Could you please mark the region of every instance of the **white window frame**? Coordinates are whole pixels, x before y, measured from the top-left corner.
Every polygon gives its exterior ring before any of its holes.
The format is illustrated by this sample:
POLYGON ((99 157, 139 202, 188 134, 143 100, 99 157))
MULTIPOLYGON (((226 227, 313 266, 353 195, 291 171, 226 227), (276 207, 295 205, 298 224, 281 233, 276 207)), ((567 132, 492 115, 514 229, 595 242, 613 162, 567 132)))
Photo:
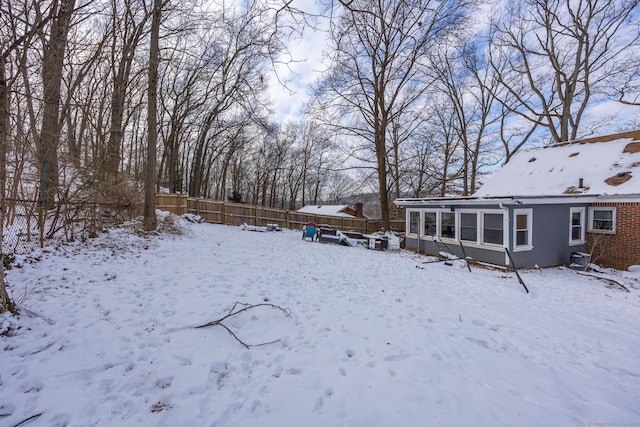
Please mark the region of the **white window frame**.
POLYGON ((586 207, 570 207, 569 226, 569 245, 578 245, 586 243, 586 207), (574 213, 580 213, 581 221, 581 238, 575 241, 572 237, 573 233, 573 226, 572 221, 574 213))
POLYGON ((480 245, 482 241, 480 225, 481 211, 473 209, 461 209, 456 212, 456 224, 458 225, 456 231, 456 237, 457 241, 480 245), (462 214, 476 214, 476 241, 466 240, 462 240, 461 236, 462 232, 462 219, 461 221, 462 214))
POLYGON ((440 229, 439 224, 439 213, 437 210, 433 209, 426 209, 422 211, 421 216, 421 232, 423 237, 428 237, 431 235, 428 235, 424 233, 425 229, 426 215, 428 213, 435 214, 435 225, 436 229, 435 232, 435 236, 431 236, 432 237, 439 237, 439 233, 440 229))
POLYGON ((458 215, 450 209, 440 209, 436 211, 437 213, 437 234, 440 239, 444 241, 456 242, 458 234, 459 226, 459 222, 458 215), (444 213, 453 214, 454 218, 454 237, 446 237, 442 236, 442 214, 444 213))
POLYGON ((507 245, 508 239, 508 212, 503 209, 460 209, 456 211, 456 235, 457 241, 461 241, 467 244, 488 249, 502 250, 507 245), (503 233, 502 244, 484 243, 484 214, 498 214, 502 215, 503 221, 503 233), (467 240, 462 241, 460 238, 461 232, 461 220, 460 218, 462 213, 475 213, 476 215, 477 240, 475 242, 467 240))
POLYGON ((513 248, 514 252, 523 251, 529 251, 533 249, 533 208, 527 208, 525 209, 514 209, 513 214, 513 248), (517 245, 517 234, 518 230, 517 225, 517 216, 525 215, 527 218, 527 240, 528 244, 524 245, 517 245))
POLYGON ((590 233, 609 234, 616 234, 616 207, 608 206, 594 206, 589 208, 589 215, 588 230, 590 233), (594 211, 598 211, 596 210, 603 211, 608 211, 612 212, 612 230, 603 230, 594 228, 594 211))
POLYGON ((436 237, 444 241, 457 242, 457 235, 454 238, 442 236, 442 213, 453 213, 454 217, 456 232, 457 233, 458 223, 458 218, 456 214, 449 209, 437 208, 416 208, 412 209, 407 209, 406 214, 406 234, 409 236, 422 239, 430 237, 436 237), (435 213, 436 217, 436 235, 433 236, 425 234, 424 227, 427 213, 435 213), (417 229, 417 233, 410 232, 411 222, 411 213, 419 213, 419 221, 417 229))
POLYGON ((423 217, 422 212, 421 210, 417 209, 407 209, 406 214, 406 231, 407 235, 420 237, 421 235, 422 217, 423 217), (413 233, 411 230, 411 214, 416 212, 419 216, 417 227, 417 233, 413 233))
POLYGON ((505 212, 501 210, 483 210, 481 213, 481 217, 479 221, 481 228, 479 229, 480 233, 479 240, 483 246, 495 246, 504 247, 507 241, 505 233, 506 228, 505 221, 505 212), (485 214, 494 215, 500 215, 502 218, 502 243, 495 243, 485 242, 485 214))

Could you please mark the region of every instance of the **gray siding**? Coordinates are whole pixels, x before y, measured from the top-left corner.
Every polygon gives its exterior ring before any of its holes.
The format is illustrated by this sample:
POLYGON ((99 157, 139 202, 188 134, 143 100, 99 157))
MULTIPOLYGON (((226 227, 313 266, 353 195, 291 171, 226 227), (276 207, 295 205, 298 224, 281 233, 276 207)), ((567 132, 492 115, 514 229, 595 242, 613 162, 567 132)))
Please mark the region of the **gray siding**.
MULTIPOLYGON (((505 251, 492 250, 475 247, 465 246, 466 255, 476 260, 498 265, 505 265, 505 251)), ((429 239, 422 239, 420 242, 420 249, 419 253, 423 254, 436 256, 441 250, 436 243, 429 239)), ((458 243, 448 243, 447 241, 445 251, 453 254, 458 257, 463 258, 463 253, 458 243)), ((407 237, 405 243, 407 248, 417 251, 417 239, 415 238, 407 237)))
MULTIPOLYGON (((571 207, 582 207, 587 208, 588 204, 575 204, 573 205, 521 205, 509 207, 508 236, 504 246, 509 247, 515 263, 518 268, 547 267, 570 264, 570 255, 574 252, 586 251, 586 244, 570 245, 570 233, 571 207), (517 252, 513 251, 513 231, 514 209, 532 209, 532 249, 517 252)), ((498 265, 506 265, 505 251, 465 245, 466 254, 475 260, 498 265)), ((418 249, 418 238, 408 235, 405 239, 406 247, 422 254, 437 255, 441 248, 430 238, 424 238, 419 241, 420 246, 418 249)), ((463 255, 458 243, 447 243, 447 251, 459 257, 463 255)), ((465 206, 459 203, 456 208, 474 209, 491 208, 496 208, 496 205, 474 206, 465 206)), ((584 219, 586 228, 587 215, 584 219)))
MULTIPOLYGON (((533 247, 532 251, 511 252, 516 265, 528 268, 537 265, 541 267, 548 267, 569 264, 571 253, 586 250, 586 245, 570 245, 570 208, 575 207, 588 207, 584 205, 552 205, 518 206, 518 208, 533 208, 533 234, 532 241, 533 247)), ((510 224, 513 224, 513 210, 510 208, 510 224)), ((512 249, 513 240, 510 236, 509 248, 512 249)), ((584 222, 588 221, 585 215, 584 222)))

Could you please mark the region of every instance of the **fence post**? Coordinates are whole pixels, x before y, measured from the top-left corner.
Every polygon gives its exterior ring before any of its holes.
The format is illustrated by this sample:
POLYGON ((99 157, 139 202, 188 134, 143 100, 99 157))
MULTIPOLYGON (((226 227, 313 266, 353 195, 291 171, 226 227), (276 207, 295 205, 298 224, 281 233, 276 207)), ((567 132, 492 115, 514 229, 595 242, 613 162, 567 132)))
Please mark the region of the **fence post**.
POLYGON ((38 219, 39 234, 39 238, 40 248, 43 248, 44 236, 44 215, 45 193, 46 171, 46 160, 43 163, 43 173, 41 185, 40 199, 38 219))
POLYGON ((188 207, 187 196, 185 195, 179 195, 180 207, 180 214, 182 215, 188 213, 188 207))

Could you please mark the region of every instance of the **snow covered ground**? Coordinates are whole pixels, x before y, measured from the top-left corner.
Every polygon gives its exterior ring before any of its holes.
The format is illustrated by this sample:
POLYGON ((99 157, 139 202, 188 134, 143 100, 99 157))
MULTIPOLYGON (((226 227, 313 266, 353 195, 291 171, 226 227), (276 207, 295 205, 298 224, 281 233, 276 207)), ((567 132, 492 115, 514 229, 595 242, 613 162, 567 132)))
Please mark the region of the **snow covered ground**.
POLYGON ((564 268, 521 272, 531 294, 526 294, 513 273, 476 268, 470 274, 463 265, 423 264, 427 258, 405 251, 382 252, 302 241, 300 231, 260 233, 211 224, 189 224, 185 235, 167 235, 145 239, 125 229, 115 230, 89 243, 66 245, 37 254, 38 262, 21 259, 22 267, 8 270, 7 277, 14 296, 27 310, 18 318, 0 315, 0 426, 433 426, 537 426, 640 425, 640 273, 616 273, 629 289, 630 293, 564 268), (227 319, 224 324, 248 345, 279 341, 246 349, 222 327, 191 328, 223 317, 235 302, 278 305, 291 314, 263 305, 227 319))

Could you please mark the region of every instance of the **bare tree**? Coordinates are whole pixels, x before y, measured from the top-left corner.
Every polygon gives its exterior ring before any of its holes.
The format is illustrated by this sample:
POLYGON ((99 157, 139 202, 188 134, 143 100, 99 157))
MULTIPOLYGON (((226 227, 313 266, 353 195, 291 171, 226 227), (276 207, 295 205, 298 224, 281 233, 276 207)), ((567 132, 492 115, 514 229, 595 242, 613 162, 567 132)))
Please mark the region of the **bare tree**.
POLYGON ((100 172, 108 186, 114 186, 119 180, 120 165, 122 160, 122 152, 121 148, 124 134, 124 121, 128 90, 131 84, 131 77, 135 56, 139 46, 148 29, 147 22, 151 15, 152 9, 147 9, 146 5, 133 0, 111 0, 111 16, 110 29, 111 33, 110 50, 111 77, 112 89, 110 103, 110 115, 109 136, 101 156, 101 164, 100 172))
POLYGON ((465 167, 464 162, 465 160, 464 155, 465 149, 459 135, 457 127, 456 117, 458 113, 455 107, 450 104, 450 99, 444 95, 440 97, 433 99, 434 105, 432 109, 433 115, 430 120, 436 149, 435 151, 436 155, 432 157, 432 161, 428 165, 428 171, 432 178, 439 184, 437 190, 438 195, 442 197, 452 193, 461 193, 459 182, 465 167))
MULTIPOLYGON (((431 67, 435 79, 434 86, 440 94, 446 98, 445 108, 452 108, 453 129, 459 140, 462 159, 462 196, 471 194, 476 190, 478 174, 485 165, 495 163, 494 155, 499 139, 498 127, 503 113, 495 97, 498 87, 498 80, 495 74, 488 66, 483 50, 477 42, 478 34, 463 33, 461 37, 441 44, 431 51, 432 62, 431 67)), ((432 112, 431 116, 438 115, 432 112)))
POLYGON ((194 120, 201 109, 206 103, 211 91, 210 85, 206 85, 208 70, 203 60, 206 50, 206 46, 188 49, 183 45, 191 38, 189 33, 183 37, 175 38, 166 44, 172 44, 176 47, 167 54, 168 59, 164 64, 161 80, 161 96, 159 100, 164 125, 159 131, 163 135, 164 145, 160 167, 161 179, 166 185, 171 193, 184 191, 185 178, 182 164, 180 157, 181 152, 188 152, 187 145, 193 131, 190 122, 194 120))
POLYGON ((429 126, 425 125, 419 129, 409 141, 402 148, 403 155, 405 159, 403 162, 402 188, 409 192, 410 197, 427 197, 433 195, 436 190, 441 185, 432 172, 432 168, 436 165, 440 164, 438 157, 439 147, 436 141, 437 137, 437 132, 429 126))
MULTIPOLYGON (((91 126, 91 113, 92 109, 99 98, 95 95, 99 86, 93 80, 99 69, 99 65, 104 56, 104 49, 109 37, 109 33, 99 31, 82 24, 83 20, 90 19, 95 13, 95 9, 90 8, 85 5, 74 13, 74 20, 78 22, 70 26, 68 38, 67 55, 63 72, 63 96, 60 115, 60 121, 62 126, 60 151, 62 155, 62 161, 69 161, 77 168, 81 168, 83 161, 88 161, 86 154, 86 140, 90 139, 93 130, 91 126), (83 43, 76 43, 79 39, 83 43)), ((98 8, 99 4, 91 6, 98 8)))
POLYGON ((586 0, 577 2, 554 0, 527 0, 509 3, 505 15, 497 14, 491 29, 490 45, 491 63, 505 91, 499 99, 508 110, 529 121, 533 127, 538 126, 547 130, 555 142, 574 140, 579 136, 583 117, 588 107, 606 98, 605 91, 607 83, 612 77, 634 72, 640 64, 636 59, 632 64, 626 63, 625 55, 638 49, 640 34, 637 30, 637 12, 638 0, 586 0))
POLYGON ((160 48, 159 44, 162 10, 164 5, 163 0, 154 0, 152 14, 150 35, 149 58, 147 106, 147 151, 145 171, 144 190, 145 197, 144 202, 144 231, 152 231, 156 229, 157 221, 155 210, 156 169, 157 139, 158 134, 157 123, 157 115, 158 71, 160 56, 160 48))
POLYGON ((342 171, 329 172, 326 186, 327 188, 327 194, 328 200, 334 203, 338 203, 341 199, 354 193, 358 187, 354 179, 345 172, 342 171))
POLYGON ((201 120, 192 160, 189 187, 189 196, 198 197, 206 192, 206 160, 211 145, 214 141, 209 134, 213 126, 222 121, 222 115, 228 112, 234 113, 238 109, 249 111, 255 111, 256 106, 262 104, 259 95, 266 87, 264 74, 266 65, 284 51, 284 46, 280 38, 282 34, 278 26, 280 15, 273 10, 273 5, 266 2, 245 2, 241 8, 233 6, 221 13, 219 22, 211 35, 211 45, 208 51, 211 74, 212 93, 207 112, 201 120))
POLYGON ((332 24, 331 33, 331 72, 322 83, 322 89, 328 104, 339 111, 345 119, 337 124, 345 133, 360 141, 365 141, 374 154, 380 201, 382 229, 390 230, 389 203, 388 160, 389 136, 398 115, 417 107, 429 87, 424 68, 424 58, 429 49, 440 39, 444 38, 455 25, 461 24, 467 6, 465 1, 399 0, 383 0, 372 2, 360 0, 346 1, 340 0, 341 12, 332 24))
POLYGON ((609 82, 609 91, 622 104, 633 106, 640 106, 640 66, 637 66, 639 59, 640 53, 637 48, 636 50, 628 52, 629 59, 625 60, 625 66, 619 69, 625 72, 617 75, 609 82))
MULTIPOLYGON (((4 278, 4 247, 3 243, 4 235, 5 211, 5 199, 7 164, 7 156, 9 140, 9 119, 10 87, 9 80, 6 74, 5 63, 10 55, 24 43, 32 38, 52 19, 54 15, 50 13, 44 17, 40 16, 36 23, 26 26, 23 34, 13 34, 13 40, 5 44, 5 40, 2 40, 0 52, 0 313, 7 311, 12 313, 16 313, 17 309, 14 303, 9 296, 7 290, 4 278)), ((0 5, 0 14, 5 22, 4 17, 14 18, 15 16, 11 10, 3 8, 2 2, 0 5)))
POLYGON ((37 141, 37 158, 40 166, 41 180, 44 184, 44 206, 49 209, 54 207, 58 183, 58 147, 60 136, 60 125, 59 116, 61 100, 61 88, 64 57, 71 18, 75 8, 75 0, 62 0, 59 6, 57 0, 52 3, 52 13, 54 17, 51 22, 49 38, 43 41, 42 68, 43 100, 43 114, 40 132, 37 141))
POLYGON ((0 313, 7 311, 15 314, 16 308, 7 291, 4 276, 4 245, 2 244, 4 235, 5 205, 5 194, 7 143, 8 121, 8 97, 7 82, 5 72, 5 55, 9 54, 5 50, 0 58, 0 313))
POLYGON ((336 164, 337 157, 335 153, 335 147, 334 136, 331 131, 309 116, 302 122, 298 123, 299 131, 299 137, 293 160, 298 171, 301 187, 294 197, 299 199, 302 207, 309 202, 316 204, 326 183, 331 170, 340 166, 336 164))

